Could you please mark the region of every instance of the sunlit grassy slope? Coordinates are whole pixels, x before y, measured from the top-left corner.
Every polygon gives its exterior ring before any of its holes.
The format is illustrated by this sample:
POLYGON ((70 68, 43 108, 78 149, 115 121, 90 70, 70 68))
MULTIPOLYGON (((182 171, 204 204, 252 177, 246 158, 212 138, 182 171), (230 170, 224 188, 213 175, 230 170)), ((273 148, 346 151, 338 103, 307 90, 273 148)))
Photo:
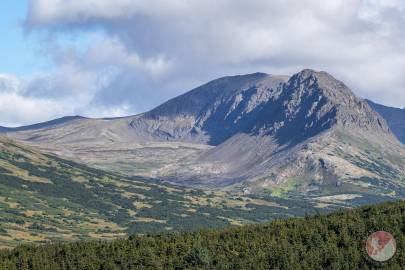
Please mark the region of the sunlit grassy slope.
POLYGON ((282 218, 309 213, 328 211, 342 205, 334 203, 319 206, 319 202, 308 200, 297 201, 274 197, 261 198, 233 194, 222 191, 204 191, 161 183, 155 180, 136 177, 129 178, 119 174, 102 171, 52 156, 42 154, 34 149, 19 144, 0 136, 0 247, 12 247, 24 243, 42 243, 58 241, 101 238, 106 239, 121 237, 135 233, 152 233, 166 231, 191 231, 203 228, 216 228, 255 222, 262 222, 277 218, 282 218))

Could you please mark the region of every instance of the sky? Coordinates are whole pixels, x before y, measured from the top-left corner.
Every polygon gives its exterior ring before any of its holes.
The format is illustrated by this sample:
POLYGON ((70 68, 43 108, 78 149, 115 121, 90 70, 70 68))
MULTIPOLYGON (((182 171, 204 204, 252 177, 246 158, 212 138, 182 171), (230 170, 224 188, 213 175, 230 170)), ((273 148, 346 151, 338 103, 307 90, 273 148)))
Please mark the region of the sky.
POLYGON ((3 0, 0 14, 0 126, 17 126, 35 123, 69 115, 80 115, 90 117, 109 117, 130 115, 146 111, 163 102, 211 80, 222 76, 260 72, 272 74, 291 75, 305 68, 326 71, 349 86, 357 95, 390 106, 404 108, 405 101, 405 0, 249 0, 219 0, 213 1, 187 0, 3 0))

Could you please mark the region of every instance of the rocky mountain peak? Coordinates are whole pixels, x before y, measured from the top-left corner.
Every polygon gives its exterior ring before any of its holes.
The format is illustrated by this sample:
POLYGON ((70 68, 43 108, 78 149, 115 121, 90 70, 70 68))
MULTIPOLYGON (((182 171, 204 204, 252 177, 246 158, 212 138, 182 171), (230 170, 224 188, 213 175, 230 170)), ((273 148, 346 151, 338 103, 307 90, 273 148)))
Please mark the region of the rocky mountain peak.
POLYGON ((319 95, 323 95, 333 102, 341 104, 346 104, 351 103, 355 100, 357 100, 357 98, 351 90, 342 82, 338 80, 331 75, 326 72, 322 71, 316 71, 309 69, 304 69, 304 70, 292 76, 289 83, 294 90, 296 90, 300 88, 305 90, 318 91, 319 95))
POLYGON ((157 118, 174 117, 182 115, 197 117, 206 110, 213 104, 215 104, 236 94, 243 90, 256 85, 261 81, 273 76, 263 73, 256 73, 248 74, 244 75, 228 76, 213 80, 166 102, 145 114, 145 117, 157 119, 157 118))
POLYGON ((389 134, 389 129, 383 118, 373 111, 367 103, 355 96, 353 92, 343 83, 326 72, 320 72, 309 69, 305 69, 291 77, 270 75, 262 73, 224 77, 209 82, 165 103, 140 117, 136 117, 131 123, 132 127, 138 130, 147 128, 147 133, 159 139, 170 140, 201 141, 207 142, 212 145, 218 145, 234 135, 239 133, 268 135, 273 137, 281 144, 295 144, 320 133, 336 125, 389 134))
POLYGON ((292 104, 297 104, 291 108, 298 110, 298 105, 304 105, 304 109, 309 113, 313 112, 316 107, 318 107, 317 113, 319 118, 328 113, 333 117, 332 124, 336 124, 353 128, 372 130, 389 134, 390 130, 385 120, 373 110, 365 100, 359 98, 342 82, 336 79, 331 75, 323 71, 319 72, 310 69, 306 69, 292 76, 286 87, 289 91, 290 99, 292 104), (310 106, 305 108, 305 104, 310 106))

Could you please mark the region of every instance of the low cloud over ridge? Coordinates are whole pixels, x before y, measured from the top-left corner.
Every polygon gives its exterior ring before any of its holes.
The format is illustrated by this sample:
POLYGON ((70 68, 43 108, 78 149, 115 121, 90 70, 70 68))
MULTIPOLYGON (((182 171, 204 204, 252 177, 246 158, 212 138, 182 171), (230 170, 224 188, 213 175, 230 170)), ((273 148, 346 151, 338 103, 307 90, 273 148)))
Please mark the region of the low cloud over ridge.
POLYGON ((309 0, 265 1, 261 0, 243 1, 221 0, 217 1, 111 0, 87 0, 77 1, 55 0, 32 0, 24 25, 27 32, 38 32, 47 37, 43 45, 47 55, 51 57, 55 68, 47 73, 26 80, 14 94, 19 98, 36 102, 40 100, 55 103, 57 108, 34 118, 8 120, 9 123, 21 124, 61 116, 60 108, 66 109, 66 114, 83 114, 87 116, 104 116, 108 113, 121 114, 131 114, 149 109, 163 101, 208 80, 224 75, 247 73, 259 71, 276 74, 291 74, 303 68, 326 70, 349 85, 358 95, 389 105, 401 107, 405 105, 405 79, 402 73, 405 68, 405 2, 398 0, 344 0, 322 1, 309 0), (62 41, 65 36, 74 37, 81 35, 95 35, 86 46, 66 44, 62 41))

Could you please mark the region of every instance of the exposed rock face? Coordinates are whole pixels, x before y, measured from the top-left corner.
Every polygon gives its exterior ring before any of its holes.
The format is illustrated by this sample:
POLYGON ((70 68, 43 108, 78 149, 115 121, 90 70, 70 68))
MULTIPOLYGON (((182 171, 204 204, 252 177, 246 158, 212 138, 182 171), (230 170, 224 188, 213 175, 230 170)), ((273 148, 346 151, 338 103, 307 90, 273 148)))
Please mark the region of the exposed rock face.
POLYGON ((147 129, 149 134, 153 134, 156 139, 179 140, 207 143, 211 145, 218 145, 235 134, 241 132, 251 132, 254 125, 261 113, 260 108, 280 94, 283 84, 288 80, 288 76, 273 76, 261 73, 250 74, 250 75, 226 77, 215 80, 167 102, 149 112, 137 117, 131 122, 131 126, 138 130, 143 129, 147 129))
POLYGON ((388 180, 395 186, 404 184, 405 172, 405 150, 391 132, 385 120, 369 106, 367 102, 356 97, 348 87, 325 72, 316 72, 312 70, 304 70, 290 77, 269 75, 261 73, 220 78, 175 98, 144 114, 118 119, 85 119, 41 129, 9 134, 16 138, 54 152, 106 168, 122 170, 126 172, 158 177, 186 185, 193 185, 230 188, 252 192, 283 187, 283 190, 293 190, 305 193, 322 190, 369 190, 371 184, 364 179, 388 180))
POLYGON ((146 130, 146 134, 153 134, 156 139, 195 141, 203 142, 212 145, 218 145, 238 133, 275 136, 279 144, 290 143, 298 143, 336 125, 347 127, 358 128, 389 134, 389 129, 384 119, 373 111, 366 101, 358 99, 342 82, 338 81, 325 72, 315 72, 311 70, 305 70, 289 78, 285 76, 273 76, 259 73, 244 76, 228 77, 216 80, 169 101, 151 111, 133 119, 130 125, 136 130, 146 130))

